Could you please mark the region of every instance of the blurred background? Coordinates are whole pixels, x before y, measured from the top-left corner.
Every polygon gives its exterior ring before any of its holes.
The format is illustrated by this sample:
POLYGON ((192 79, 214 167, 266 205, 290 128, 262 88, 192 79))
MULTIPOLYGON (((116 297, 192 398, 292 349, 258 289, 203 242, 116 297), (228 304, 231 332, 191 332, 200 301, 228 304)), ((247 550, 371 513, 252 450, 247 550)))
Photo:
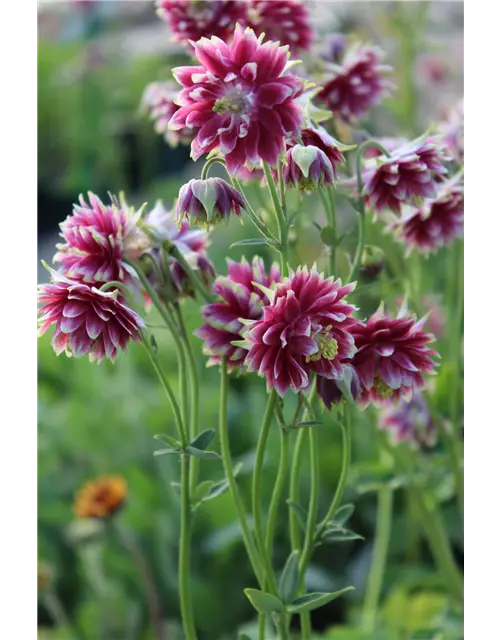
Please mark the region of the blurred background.
MULTIPOLYGON (((39 601, 40 639, 135 640, 154 638, 147 615, 147 597, 138 565, 120 540, 98 522, 76 520, 73 511, 74 495, 84 483, 102 474, 119 474, 127 480, 128 496, 120 517, 135 537, 158 590, 170 640, 181 638, 177 592, 178 496, 171 483, 178 479, 177 461, 171 456, 154 458, 154 434, 172 431, 172 417, 144 352, 135 344, 113 364, 92 365, 84 359, 55 358, 48 335, 39 340, 38 449, 39 585, 57 595, 62 615, 70 620, 75 636, 57 630, 54 609, 43 597, 39 601)), ((159 197, 170 208, 182 183, 199 174, 203 162, 192 163, 188 147, 169 148, 139 105, 147 83, 171 78, 170 69, 189 60, 182 46, 172 42, 167 25, 156 16, 154 2, 40 2, 38 10, 38 258, 51 262, 58 236, 58 225, 71 211, 80 194, 91 190, 105 199, 107 192, 125 191, 130 204, 154 203, 159 197)), ((422 134, 430 124, 440 122, 463 95, 463 4, 459 2, 309 2, 320 46, 323 36, 339 31, 382 46, 399 89, 363 122, 366 132, 376 136, 422 134), (417 11, 425 16, 424 40, 411 50, 412 25, 417 11), (409 131, 409 113, 415 131, 409 131), (413 72, 408 74, 408 54, 413 72)), ((228 493, 198 509, 194 532, 192 573, 195 612, 202 640, 236 639, 238 628, 252 636, 255 616, 241 589, 253 583, 228 493)), ((311 591, 331 591, 353 583, 357 590, 312 613, 316 633, 341 640, 364 639, 353 630, 364 591, 372 547, 376 501, 373 493, 363 493, 351 484, 345 498, 357 506, 350 525, 366 539, 318 549, 306 579, 311 591)), ((412 543, 403 494, 398 496, 383 603, 383 620, 388 632, 379 639, 412 639, 419 629, 432 626, 444 612, 445 597, 433 586, 434 569, 428 552, 417 536, 412 543)), ((254 450, 265 399, 261 379, 241 377, 231 379, 230 422, 231 445, 235 459, 243 463, 239 483, 248 491, 254 450)), ((337 481, 341 463, 340 434, 333 428, 321 434, 321 509, 326 510, 337 481)), ((310 214, 298 217, 293 247, 301 263, 324 260, 312 220, 319 203, 309 199, 310 214)), ((240 259, 243 247, 229 248, 231 243, 248 235, 249 229, 236 222, 213 232, 209 253, 218 271, 225 272, 225 256, 240 259)), ((373 460, 375 446, 372 414, 363 414, 354 431, 354 460, 361 466, 373 460)), ((203 428, 216 427, 218 410, 218 372, 203 369, 203 428)), ((422 276, 433 294, 445 294, 447 286, 442 252, 427 261, 422 276)), ((363 309, 373 311, 384 292, 395 305, 396 292, 387 280, 366 292, 363 309)), ((446 519, 455 554, 462 561, 461 525, 451 505, 446 519)), ((177 366, 167 333, 159 329, 156 337, 163 351, 172 356, 163 363, 175 385, 177 366)), ((283 510, 277 546, 277 566, 287 558, 286 514, 283 510)), ((453 367, 444 361, 435 392, 446 398, 453 367)), ((200 307, 188 300, 185 310, 191 330, 200 325, 200 307)), ((355 222, 345 202, 338 210, 346 234, 355 222)), ((379 228, 371 229, 369 241, 393 253, 379 228)), ((217 463, 207 462, 202 468, 208 479, 223 478, 217 463)), ((272 437, 268 459, 274 467, 278 442, 272 437)), ((197 351, 201 370, 205 364, 200 342, 197 351)), ((47 281, 45 270, 39 267, 39 282, 47 281)), ((445 321, 453 316, 453 308, 445 308, 445 321)), ((303 476, 304 493, 308 488, 307 467, 303 476)), ((275 478, 266 474, 270 492, 275 478)), ((447 508, 446 486, 443 490, 443 509, 447 508)))

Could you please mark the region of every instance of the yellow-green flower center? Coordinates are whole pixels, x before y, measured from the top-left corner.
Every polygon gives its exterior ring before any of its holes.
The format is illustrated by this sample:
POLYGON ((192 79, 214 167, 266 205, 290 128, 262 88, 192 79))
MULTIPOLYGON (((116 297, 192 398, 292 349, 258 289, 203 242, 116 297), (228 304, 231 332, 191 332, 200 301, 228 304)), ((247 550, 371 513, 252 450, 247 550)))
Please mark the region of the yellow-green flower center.
POLYGON ((314 335, 313 337, 318 347, 318 351, 312 355, 307 357, 305 361, 317 361, 323 358, 328 360, 332 360, 338 355, 338 344, 334 337, 330 336, 331 325, 314 335))
POLYGON ((386 382, 381 379, 379 375, 376 375, 374 381, 373 385, 379 397, 384 398, 389 398, 393 395, 394 389, 391 388, 386 382))
POLYGON ((233 99, 227 97, 219 98, 215 103, 213 109, 214 112, 220 114, 229 113, 239 113, 243 111, 244 105, 244 101, 241 97, 237 96, 233 99))

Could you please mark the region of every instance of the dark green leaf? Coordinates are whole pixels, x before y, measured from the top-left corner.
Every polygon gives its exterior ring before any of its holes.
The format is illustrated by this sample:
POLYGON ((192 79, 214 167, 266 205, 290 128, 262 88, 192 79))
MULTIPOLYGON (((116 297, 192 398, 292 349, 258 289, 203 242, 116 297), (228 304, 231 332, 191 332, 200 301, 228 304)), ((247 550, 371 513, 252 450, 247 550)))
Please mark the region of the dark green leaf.
POLYGON ((185 451, 191 455, 198 457, 205 460, 209 460, 220 459, 220 455, 213 451, 206 451, 192 447, 192 446, 188 445, 185 451))
POLYGON ((254 589, 248 588, 243 591, 256 610, 260 613, 268 614, 273 613, 279 613, 285 610, 283 603, 275 596, 271 594, 254 589))
POLYGON ((211 490, 214 485, 214 481, 208 480, 200 483, 196 488, 193 494, 192 498, 194 505, 204 500, 209 494, 211 490))
POLYGON ((342 526, 347 522, 352 515, 356 507, 351 503, 347 503, 349 504, 342 505, 335 513, 333 517, 334 522, 339 525, 342 526))
POLYGON ((362 536, 346 529, 340 528, 333 528, 333 527, 325 530, 321 537, 322 542, 327 543, 342 542, 359 539, 364 539, 362 536))
POLYGON ((280 578, 278 589, 281 600, 285 603, 290 602, 294 597, 298 587, 299 577, 298 567, 299 561, 299 551, 295 550, 290 555, 286 563, 280 578))
POLYGON ((182 454, 182 450, 177 449, 169 447, 170 448, 166 448, 154 451, 153 455, 155 456, 177 454, 182 454))
POLYGON ((310 611, 321 607, 345 593, 355 589, 351 586, 338 591, 329 593, 311 593, 300 597, 294 600, 291 604, 286 607, 287 611, 291 613, 300 613, 310 611))
POLYGON ((287 503, 291 509, 293 509, 298 518, 299 522, 301 526, 304 531, 306 530, 306 524, 308 515, 304 508, 300 505, 292 501, 288 500, 287 499, 287 503))
POLYGON ((251 239, 246 239, 234 242, 229 247, 232 248, 238 246, 268 246, 273 247, 278 246, 278 243, 271 239, 261 238, 255 238, 251 239))
POLYGON ((320 234, 320 238, 323 244, 327 246, 333 246, 336 242, 336 235, 334 230, 331 226, 327 226, 322 229, 320 234))
POLYGON ((323 427, 326 426, 323 422, 317 421, 308 421, 306 422, 300 422, 290 427, 292 429, 297 429, 310 427, 321 426, 323 427))
POLYGON ((180 445, 178 441, 173 437, 166 434, 157 434, 152 437, 164 443, 169 445, 174 448, 179 449, 180 445))
POLYGON ((204 431, 194 438, 188 445, 192 447, 203 451, 209 446, 213 439, 216 433, 215 429, 209 429, 204 431))
MULTIPOLYGON (((229 488, 229 482, 227 478, 213 484, 207 496, 203 498, 204 502, 211 500, 224 494, 229 488)), ((233 473, 236 478, 243 465, 239 463, 233 468, 233 473)))

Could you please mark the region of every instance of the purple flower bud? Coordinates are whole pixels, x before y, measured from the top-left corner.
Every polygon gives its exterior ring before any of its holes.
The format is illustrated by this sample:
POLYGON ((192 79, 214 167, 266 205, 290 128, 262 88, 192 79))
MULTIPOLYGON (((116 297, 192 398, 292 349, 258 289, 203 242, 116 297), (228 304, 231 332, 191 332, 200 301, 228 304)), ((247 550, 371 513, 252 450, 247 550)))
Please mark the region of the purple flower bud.
POLYGON ((181 222, 184 218, 188 219, 189 223, 207 229, 216 225, 223 220, 227 222, 231 214, 234 213, 239 216, 241 208, 245 209, 245 203, 239 192, 222 179, 218 178, 210 178, 203 180, 191 180, 181 188, 176 207, 177 222, 181 222))

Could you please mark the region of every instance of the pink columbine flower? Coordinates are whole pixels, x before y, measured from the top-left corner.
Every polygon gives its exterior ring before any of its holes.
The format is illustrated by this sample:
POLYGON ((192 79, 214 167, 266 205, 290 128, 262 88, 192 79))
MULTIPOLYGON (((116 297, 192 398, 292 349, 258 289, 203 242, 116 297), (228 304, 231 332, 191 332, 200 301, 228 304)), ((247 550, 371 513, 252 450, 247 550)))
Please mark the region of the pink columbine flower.
POLYGON ((397 231, 406 245, 408 255, 414 249, 425 255, 436 252, 439 248, 450 245, 455 239, 463 235, 464 221, 464 195, 463 186, 453 180, 439 186, 435 199, 426 199, 418 210, 407 208, 400 220, 392 224, 389 228, 397 231))
POLYGON ((141 99, 141 109, 145 112, 149 112, 149 117, 154 123, 155 132, 162 135, 166 141, 170 146, 175 147, 179 144, 191 144, 194 136, 192 129, 186 127, 177 131, 170 130, 168 127, 169 122, 172 117, 180 108, 174 101, 178 93, 178 89, 176 84, 172 82, 152 82, 146 86, 141 99))
MULTIPOLYGON (((188 222, 184 221, 177 223, 175 213, 166 209, 161 201, 157 201, 156 205, 144 219, 144 225, 153 238, 152 245, 148 251, 149 255, 156 262, 157 270, 151 269, 148 274, 150 280, 162 300, 164 300, 167 293, 166 289, 172 284, 175 290, 169 292, 171 301, 173 296, 193 296, 195 292, 188 275, 176 257, 171 254, 172 246, 176 248, 183 256, 193 270, 197 271, 207 286, 211 286, 215 273, 215 268, 207 256, 208 236, 207 232, 189 226, 188 222), (165 258, 167 262, 171 278, 166 274, 167 284, 158 282, 157 273, 165 268, 165 258)), ((151 267, 150 261, 145 263, 145 267, 151 267)))
POLYGON ((237 340, 241 339, 241 331, 244 326, 241 320, 256 320, 261 318, 265 305, 269 304, 269 300, 262 290, 257 285, 269 287, 276 283, 281 281, 280 271, 277 264, 272 265, 268 274, 265 269, 263 260, 258 257, 254 257, 250 266, 244 258, 238 263, 228 259, 228 276, 218 276, 213 285, 213 294, 218 297, 216 302, 206 305, 203 310, 205 324, 196 331, 196 335, 204 340, 204 352, 210 356, 208 365, 219 364, 222 357, 226 356, 229 370, 241 367, 247 354, 246 350, 233 344, 237 340))
POLYGON ((197 180, 193 179, 181 187, 176 206, 177 221, 181 222, 185 217, 191 224, 207 229, 219 224, 223 220, 227 222, 231 214, 240 215, 241 209, 245 209, 245 202, 240 193, 221 178, 210 178, 203 180, 197 180))
POLYGON ((145 326, 143 320, 131 309, 120 301, 118 290, 104 292, 92 286, 72 280, 49 268, 53 282, 40 286, 38 300, 40 304, 39 332, 42 336, 50 326, 56 325, 51 344, 58 356, 64 351, 67 356, 81 357, 88 354, 91 361, 101 362, 104 358, 115 359, 119 348, 124 350, 130 340, 140 340, 140 329, 145 326))
POLYGON ((191 154, 194 160, 216 149, 225 155, 228 171, 234 175, 247 163, 258 165, 261 159, 265 162, 274 165, 285 148, 285 137, 299 135, 302 111, 293 100, 303 91, 303 81, 287 71, 288 49, 274 42, 262 42, 251 29, 243 29, 237 25, 232 43, 228 45, 217 37, 203 38, 194 44, 194 53, 201 66, 179 67, 173 70, 175 78, 184 88, 179 92, 178 103, 182 107, 173 115, 169 126, 175 130, 189 127, 198 130, 191 146, 191 154))
POLYGON ((420 204, 423 198, 435 197, 438 180, 443 180, 447 172, 444 162, 447 158, 438 138, 423 136, 392 152, 389 157, 381 156, 367 161, 366 170, 363 174, 364 194, 367 205, 371 207, 376 214, 389 207, 394 213, 400 214, 403 204, 420 204))
POLYGON ((288 45, 294 54, 302 50, 310 50, 314 39, 314 32, 310 23, 309 11, 304 3, 297 0, 249 0, 248 26, 252 27, 257 35, 264 33, 266 40, 279 41, 281 45, 288 45))
POLYGON ((391 434, 395 444, 406 442, 416 448, 423 446, 427 447, 431 447, 435 445, 437 441, 436 427, 429 411, 427 403, 421 392, 417 391, 413 395, 410 401, 401 400, 397 403, 385 405, 379 414, 379 427, 383 430, 387 431, 391 434))
POLYGON ((216 36, 224 40, 231 37, 237 23, 246 24, 246 17, 247 9, 245 1, 233 0, 158 0, 156 4, 159 17, 168 22, 175 40, 189 46, 189 41, 196 41, 203 37, 216 36))
POLYGON ((424 374, 434 374, 436 365, 431 356, 440 356, 426 345, 434 341, 434 336, 422 330, 427 317, 417 322, 415 318, 407 315, 404 306, 395 319, 385 314, 382 305, 366 323, 357 323, 352 330, 357 351, 352 361, 361 384, 361 393, 358 401, 361 406, 366 406, 370 401, 376 404, 397 400, 402 397, 409 400, 414 390, 424 386, 424 374))
POLYGON ((283 396, 289 388, 295 392, 304 391, 310 386, 312 373, 331 379, 341 378, 343 373, 343 361, 353 356, 356 350, 350 329, 350 316, 356 308, 342 299, 355 288, 354 283, 343 286, 339 280, 334 281, 333 277, 326 278, 313 267, 310 272, 306 267, 301 267, 274 290, 266 290, 271 303, 264 308, 264 316, 259 320, 247 323, 243 332, 245 340, 238 344, 249 350, 245 362, 247 369, 265 375, 269 388, 274 388, 283 396))
POLYGON ((123 197, 119 201, 113 196, 111 205, 104 205, 97 196, 89 192, 89 205, 80 194, 80 205, 74 205, 73 213, 60 225, 61 235, 66 243, 55 245, 58 251, 52 260, 62 265, 62 270, 69 279, 78 280, 88 283, 105 283, 113 280, 130 283, 134 275, 133 271, 124 261, 125 257, 134 261, 149 247, 149 240, 137 225, 141 215, 141 210, 137 212, 127 204, 123 197))
MULTIPOLYGON (((323 83, 323 88, 317 97, 326 104, 335 116, 348 123, 365 115, 369 109, 379 104, 384 96, 388 94, 393 86, 386 76, 393 70, 389 66, 382 64, 383 54, 379 48, 359 43, 346 49, 340 63, 330 65, 334 77, 323 83)), ((338 56, 342 56, 342 51, 336 51, 338 56)))

